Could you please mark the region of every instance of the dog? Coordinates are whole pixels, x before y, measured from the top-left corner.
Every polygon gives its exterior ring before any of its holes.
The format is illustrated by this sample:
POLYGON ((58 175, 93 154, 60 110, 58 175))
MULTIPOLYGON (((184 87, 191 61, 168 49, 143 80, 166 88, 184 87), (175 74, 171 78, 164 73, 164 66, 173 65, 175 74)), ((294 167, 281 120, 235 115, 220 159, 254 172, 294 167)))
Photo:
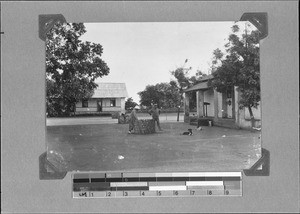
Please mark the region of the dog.
POLYGON ((193 129, 188 129, 188 132, 183 132, 182 135, 189 135, 189 136, 193 135, 192 130, 193 129))

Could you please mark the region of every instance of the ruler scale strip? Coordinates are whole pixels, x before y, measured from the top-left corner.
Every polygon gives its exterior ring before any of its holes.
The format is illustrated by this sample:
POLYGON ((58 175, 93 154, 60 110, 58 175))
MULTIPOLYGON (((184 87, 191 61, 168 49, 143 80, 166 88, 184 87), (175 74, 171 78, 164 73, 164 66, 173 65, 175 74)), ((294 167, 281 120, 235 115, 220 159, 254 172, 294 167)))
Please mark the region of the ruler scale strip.
POLYGON ((76 173, 72 174, 73 188, 73 198, 107 198, 130 197, 162 197, 209 196, 242 196, 242 172, 187 172, 165 173, 124 173, 114 172, 112 173, 76 173))

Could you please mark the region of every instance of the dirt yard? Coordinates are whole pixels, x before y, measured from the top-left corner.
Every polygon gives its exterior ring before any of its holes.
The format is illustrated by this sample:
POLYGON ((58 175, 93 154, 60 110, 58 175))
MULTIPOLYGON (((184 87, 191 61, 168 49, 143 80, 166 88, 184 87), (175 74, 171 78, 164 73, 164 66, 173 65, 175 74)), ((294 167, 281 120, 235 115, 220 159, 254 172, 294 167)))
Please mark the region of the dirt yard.
POLYGON ((172 122, 168 121, 161 124, 163 131, 148 135, 144 135, 128 134, 128 124, 95 124, 73 125, 53 125, 47 127, 47 143, 48 159, 61 171, 71 171, 75 170, 86 171, 135 171, 139 172, 150 171, 160 172, 167 171, 225 171, 240 170, 249 168, 260 158, 261 152, 261 145, 259 137, 260 133, 216 127, 203 127, 203 131, 197 131, 195 127, 182 122, 172 122), (180 135, 186 130, 191 127, 193 130, 193 136, 180 135))

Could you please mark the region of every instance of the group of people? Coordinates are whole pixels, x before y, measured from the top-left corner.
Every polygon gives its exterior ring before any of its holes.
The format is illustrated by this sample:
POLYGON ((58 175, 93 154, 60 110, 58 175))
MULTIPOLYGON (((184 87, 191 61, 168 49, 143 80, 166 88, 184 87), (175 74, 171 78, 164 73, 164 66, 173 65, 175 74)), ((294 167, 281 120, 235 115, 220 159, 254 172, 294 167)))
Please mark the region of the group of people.
MULTIPOLYGON (((157 104, 152 105, 154 106, 147 112, 152 116, 152 118, 156 123, 159 131, 162 131, 159 120, 160 110, 157 106, 157 104)), ((135 123, 138 119, 137 115, 137 111, 140 109, 139 106, 135 106, 131 113, 130 112, 129 119, 129 129, 128 133, 131 134, 134 128, 134 125, 135 123)))

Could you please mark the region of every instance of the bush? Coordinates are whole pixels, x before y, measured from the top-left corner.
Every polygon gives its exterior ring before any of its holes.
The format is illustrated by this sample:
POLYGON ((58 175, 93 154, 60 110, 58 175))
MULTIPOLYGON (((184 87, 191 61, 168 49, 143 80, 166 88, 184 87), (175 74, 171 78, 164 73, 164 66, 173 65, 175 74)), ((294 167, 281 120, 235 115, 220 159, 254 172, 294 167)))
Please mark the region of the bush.
POLYGON ((112 119, 118 119, 120 115, 120 113, 118 112, 113 112, 112 114, 111 112, 112 119))
POLYGON ((127 114, 121 114, 120 116, 119 114, 118 123, 121 124, 128 124, 129 122, 129 115, 127 114))

